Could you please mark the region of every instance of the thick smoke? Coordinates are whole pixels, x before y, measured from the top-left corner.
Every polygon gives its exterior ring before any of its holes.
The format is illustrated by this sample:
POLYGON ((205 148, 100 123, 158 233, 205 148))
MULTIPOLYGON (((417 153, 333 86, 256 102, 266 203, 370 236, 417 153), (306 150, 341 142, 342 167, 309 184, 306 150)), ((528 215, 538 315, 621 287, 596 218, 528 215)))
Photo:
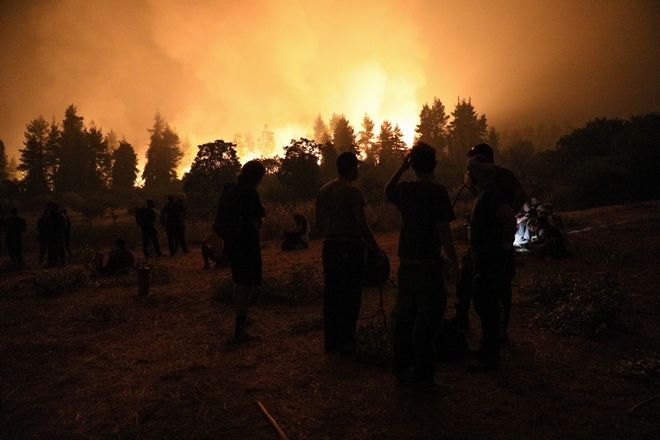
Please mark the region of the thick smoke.
POLYGON ((450 111, 457 97, 471 97, 478 111, 486 114, 493 125, 500 127, 535 122, 567 121, 578 123, 595 116, 622 116, 658 110, 660 58, 660 3, 654 2, 557 1, 551 2, 312 1, 264 1, 184 2, 156 0, 92 2, 58 0, 50 2, 3 2, 0 13, 0 135, 14 155, 21 145, 24 123, 39 115, 60 120, 67 105, 74 102, 84 117, 127 138, 140 153, 145 150, 153 114, 158 109, 192 145, 219 138, 230 140, 239 132, 251 132, 256 138, 265 123, 274 130, 279 146, 290 138, 310 134, 313 120, 319 112, 327 119, 334 112, 345 113, 358 130, 362 115, 367 111, 378 123, 387 118, 399 123, 410 141, 421 105, 438 95, 450 111))

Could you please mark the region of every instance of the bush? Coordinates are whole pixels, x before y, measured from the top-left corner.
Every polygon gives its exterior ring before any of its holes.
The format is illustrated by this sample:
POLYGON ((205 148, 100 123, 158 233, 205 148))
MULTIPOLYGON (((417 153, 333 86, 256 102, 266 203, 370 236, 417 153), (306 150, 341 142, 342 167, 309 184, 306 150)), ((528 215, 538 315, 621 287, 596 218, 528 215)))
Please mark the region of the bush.
POLYGON ((87 270, 77 267, 72 268, 50 269, 39 272, 36 276, 29 281, 35 292, 39 295, 49 297, 55 297, 72 292, 78 289, 89 285, 89 279, 87 270))

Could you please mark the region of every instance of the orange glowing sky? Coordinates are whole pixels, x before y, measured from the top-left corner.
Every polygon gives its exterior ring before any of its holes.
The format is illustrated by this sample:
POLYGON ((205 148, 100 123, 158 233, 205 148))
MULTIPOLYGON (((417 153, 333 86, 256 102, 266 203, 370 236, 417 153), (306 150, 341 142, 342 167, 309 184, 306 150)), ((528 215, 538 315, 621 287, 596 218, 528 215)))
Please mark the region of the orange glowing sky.
MULTIPOLYGON (((378 125, 384 118, 399 124, 410 142, 421 105, 438 95, 450 111, 458 96, 469 97, 497 128, 539 122, 568 121, 579 123, 596 116, 627 116, 659 109, 660 33, 660 3, 653 1, 611 2, 607 1, 487 2, 439 1, 201 1, 190 5, 175 1, 55 1, 45 2, 2 2, 0 8, 0 135, 12 156, 17 154, 25 123, 38 115, 61 120, 66 106, 74 102, 85 119, 127 138, 141 155, 145 151, 154 111, 159 110, 191 146, 217 139, 232 140, 237 133, 250 132, 256 138, 267 123, 281 148, 291 137, 310 136, 314 119, 320 112, 327 120, 333 112, 344 113, 358 132, 363 113, 368 112, 378 125)), ((186 168, 196 152, 189 148, 181 168, 186 168)), ((277 153, 252 151, 251 155, 277 153)))

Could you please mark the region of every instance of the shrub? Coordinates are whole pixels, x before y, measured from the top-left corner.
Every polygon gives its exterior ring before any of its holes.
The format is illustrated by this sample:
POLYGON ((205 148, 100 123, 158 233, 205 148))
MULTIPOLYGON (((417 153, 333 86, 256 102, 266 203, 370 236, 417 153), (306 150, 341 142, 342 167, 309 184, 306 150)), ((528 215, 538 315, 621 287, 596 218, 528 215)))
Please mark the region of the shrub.
POLYGON ((72 292, 89 284, 88 272, 82 268, 76 267, 71 268, 49 269, 37 273, 35 277, 30 280, 32 287, 37 294, 42 296, 51 297, 61 296, 61 295, 72 292))

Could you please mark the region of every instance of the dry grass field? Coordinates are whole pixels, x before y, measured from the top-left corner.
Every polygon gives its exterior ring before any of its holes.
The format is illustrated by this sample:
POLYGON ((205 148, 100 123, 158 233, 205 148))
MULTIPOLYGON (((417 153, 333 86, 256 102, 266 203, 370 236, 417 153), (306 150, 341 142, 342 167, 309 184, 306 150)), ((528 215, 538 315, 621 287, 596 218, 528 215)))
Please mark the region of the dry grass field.
MULTIPOLYGON (((0 438, 123 439, 277 439, 275 432, 261 413, 255 401, 261 400, 291 439, 296 439, 575 438, 659 438, 660 388, 660 271, 660 202, 565 213, 574 256, 558 261, 521 254, 515 285, 510 341, 503 351, 503 368, 496 373, 476 376, 466 372, 467 360, 438 364, 437 378, 447 386, 446 394, 431 395, 396 386, 386 368, 322 353, 320 241, 313 241, 309 250, 282 254, 276 241, 264 243, 265 287, 261 296, 251 310, 251 332, 263 336, 263 342, 228 351, 223 346, 233 329, 232 307, 218 298, 227 296, 229 270, 203 271, 198 249, 186 255, 151 259, 154 277, 149 297, 137 297, 136 275, 106 279, 91 278, 79 261, 60 273, 33 268, 0 274, 0 438)), ((378 291, 370 289, 364 292, 361 325, 367 325, 377 309, 378 291)), ((396 232, 377 235, 396 269, 396 232)), ((395 290, 390 286, 384 292, 387 311, 393 307, 395 290)), ((479 330, 476 316, 472 321, 472 344, 476 344, 479 330)))

